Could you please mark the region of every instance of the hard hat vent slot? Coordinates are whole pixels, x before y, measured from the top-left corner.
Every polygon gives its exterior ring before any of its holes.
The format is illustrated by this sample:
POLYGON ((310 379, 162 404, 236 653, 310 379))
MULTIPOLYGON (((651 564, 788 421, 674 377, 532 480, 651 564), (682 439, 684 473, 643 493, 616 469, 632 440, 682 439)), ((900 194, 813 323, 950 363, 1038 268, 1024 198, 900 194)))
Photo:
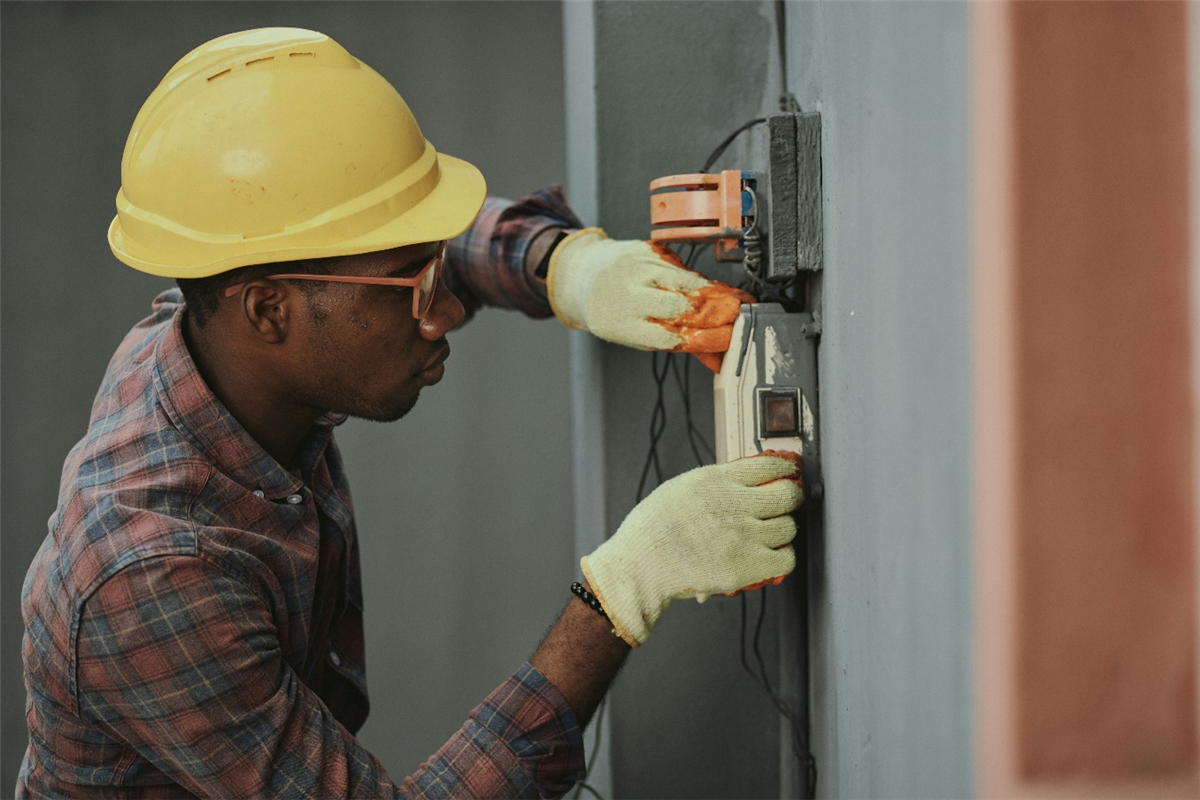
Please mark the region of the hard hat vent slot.
MULTIPOLYGON (((266 62, 270 62, 275 60, 277 56, 266 56, 245 62, 243 67, 249 67, 266 62)), ((310 58, 315 58, 316 53, 311 51, 303 51, 287 53, 289 58, 305 57, 310 58)), ((208 82, 224 76, 230 74, 234 68, 230 67, 207 78, 208 82)))

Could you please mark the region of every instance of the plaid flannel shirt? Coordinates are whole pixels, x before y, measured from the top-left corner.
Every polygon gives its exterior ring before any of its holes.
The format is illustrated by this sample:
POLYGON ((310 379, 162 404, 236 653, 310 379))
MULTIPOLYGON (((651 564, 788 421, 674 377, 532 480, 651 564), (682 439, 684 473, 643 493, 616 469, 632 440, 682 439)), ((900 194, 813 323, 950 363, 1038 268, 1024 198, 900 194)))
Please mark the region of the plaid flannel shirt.
MULTIPOLYGON (((472 711, 464 726, 414 774, 397 784, 353 736, 367 716, 359 555, 349 488, 332 432, 344 417, 328 413, 309 431, 297 476, 274 461, 232 417, 204 383, 183 341, 181 295, 174 289, 156 298, 152 315, 129 332, 109 365, 92 410, 88 432, 67 457, 49 533, 29 570, 22 592, 29 743, 15 790, 18 797, 512 797, 559 796, 583 775, 583 740, 573 713, 559 691, 527 663, 472 711)), ((548 226, 579 226, 555 187, 515 204, 491 198, 471 230, 455 243, 446 274, 472 310, 485 302, 544 316, 547 307, 525 280, 523 258, 529 241, 548 226)))
POLYGON ((576 229, 585 227, 567 205, 558 186, 551 186, 515 202, 489 197, 471 228, 465 233, 451 242, 447 249, 446 284, 463 303, 469 316, 483 304, 519 310, 531 317, 544 318, 554 315, 549 302, 530 288, 525 272, 525 256, 531 242, 549 227, 576 229))

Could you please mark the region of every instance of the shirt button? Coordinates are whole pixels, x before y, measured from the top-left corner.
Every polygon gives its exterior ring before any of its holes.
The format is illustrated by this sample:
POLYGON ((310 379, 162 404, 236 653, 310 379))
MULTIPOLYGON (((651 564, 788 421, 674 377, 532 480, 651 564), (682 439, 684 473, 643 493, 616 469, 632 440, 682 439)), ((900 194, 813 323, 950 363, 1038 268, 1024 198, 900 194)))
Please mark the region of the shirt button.
POLYGON ((260 498, 264 498, 265 497, 265 493, 261 490, 254 490, 253 493, 256 496, 260 498))
POLYGON ((300 494, 294 494, 287 496, 286 501, 290 504, 295 505, 301 503, 303 499, 300 494))
POLYGON ((331 663, 336 667, 341 667, 341 658, 336 652, 331 650, 329 656, 331 663))

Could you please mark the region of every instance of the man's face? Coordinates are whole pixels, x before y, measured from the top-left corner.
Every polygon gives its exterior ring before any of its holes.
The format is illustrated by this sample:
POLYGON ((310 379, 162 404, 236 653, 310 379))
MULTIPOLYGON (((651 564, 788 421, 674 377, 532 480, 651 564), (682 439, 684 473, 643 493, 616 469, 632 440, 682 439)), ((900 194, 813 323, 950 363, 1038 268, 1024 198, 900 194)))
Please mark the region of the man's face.
MULTIPOLYGON (((441 380, 444 370, 442 363, 450 353, 445 334, 462 324, 465 314, 462 304, 443 284, 438 287, 431 307, 423 320, 412 317, 414 288, 318 282, 318 290, 307 292, 296 343, 302 350, 293 352, 297 366, 295 402, 376 421, 395 421, 414 407, 421 389, 441 380)), ((437 242, 347 257, 338 262, 335 274, 365 277, 414 277, 437 254, 437 242)))

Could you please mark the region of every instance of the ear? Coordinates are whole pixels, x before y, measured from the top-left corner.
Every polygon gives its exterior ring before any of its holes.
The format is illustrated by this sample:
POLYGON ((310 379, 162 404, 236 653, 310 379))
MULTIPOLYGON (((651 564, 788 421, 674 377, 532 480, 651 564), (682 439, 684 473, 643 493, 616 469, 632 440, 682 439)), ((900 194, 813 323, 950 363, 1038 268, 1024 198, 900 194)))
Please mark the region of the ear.
POLYGON ((295 306, 299 299, 299 293, 283 281, 271 280, 260 278, 247 282, 240 295, 241 312, 245 320, 261 341, 270 344, 279 344, 286 341, 291 323, 297 310, 295 306))

